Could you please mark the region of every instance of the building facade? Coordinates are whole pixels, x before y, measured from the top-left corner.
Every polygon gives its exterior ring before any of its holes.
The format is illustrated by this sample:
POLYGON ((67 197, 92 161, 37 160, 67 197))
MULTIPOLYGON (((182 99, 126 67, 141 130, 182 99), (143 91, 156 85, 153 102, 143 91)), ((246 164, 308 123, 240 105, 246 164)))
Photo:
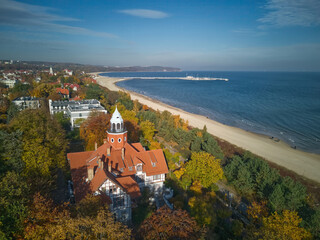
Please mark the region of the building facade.
POLYGON ((19 97, 12 101, 19 109, 19 110, 23 110, 28 108, 29 109, 38 109, 40 106, 40 102, 38 98, 32 97, 19 97))
POLYGON ((128 143, 127 132, 124 126, 122 117, 116 108, 112 116, 110 123, 111 127, 107 132, 107 139, 104 140, 104 144, 92 151, 73 153, 69 153, 67 157, 70 164, 72 180, 73 181, 75 201, 79 201, 89 193, 106 198, 111 210, 119 221, 129 223, 131 220, 131 212, 132 204, 136 202, 141 195, 141 190, 147 187, 156 194, 162 194, 163 186, 168 169, 165 158, 161 149, 146 151, 140 143, 128 143))
POLYGON ((49 99, 49 109, 51 114, 55 114, 61 112, 63 112, 65 116, 69 117, 70 119, 71 126, 72 130, 75 127, 80 127, 76 120, 80 119, 84 120, 88 118, 93 110, 95 111, 102 112, 106 114, 107 110, 102 106, 98 100, 94 99, 76 101, 72 100, 71 101, 65 100, 51 101, 53 100, 49 99))

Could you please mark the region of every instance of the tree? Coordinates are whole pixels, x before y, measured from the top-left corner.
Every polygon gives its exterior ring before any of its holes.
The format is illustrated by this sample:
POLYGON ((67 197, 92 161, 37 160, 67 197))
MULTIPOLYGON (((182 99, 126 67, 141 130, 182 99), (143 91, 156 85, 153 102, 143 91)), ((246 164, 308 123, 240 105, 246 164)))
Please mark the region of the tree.
POLYGON ((1 179, 0 184, 0 232, 4 233, 8 239, 19 236, 23 231, 23 223, 27 216, 28 212, 27 203, 28 205, 28 199, 27 199, 29 187, 25 182, 19 175, 14 172, 9 172, 1 179))
POLYGON ((140 123, 140 129, 142 132, 143 137, 150 142, 152 141, 154 135, 156 130, 153 123, 147 120, 140 123))
POLYGON ((217 159, 208 153, 202 152, 198 152, 200 153, 192 153, 190 162, 189 160, 186 165, 187 173, 193 180, 197 180, 201 182, 202 186, 206 188, 215 183, 223 177, 223 171, 220 164, 220 159, 217 159))
POLYGON ((197 225, 194 219, 190 217, 186 211, 182 210, 175 210, 173 211, 165 207, 162 207, 154 213, 142 223, 138 231, 139 236, 143 239, 179 239, 200 239, 203 232, 201 228, 197 225))
POLYGON ((22 147, 22 132, 20 131, 13 132, 9 133, 5 131, 0 131, 0 174, 3 172, 10 170, 11 171, 15 171, 19 173, 23 170, 24 166, 24 164, 21 158, 23 150, 22 147))
POLYGON ((36 87, 33 91, 33 94, 32 95, 39 98, 46 98, 52 93, 55 91, 54 86, 50 84, 42 83, 36 87))
POLYGON ((34 110, 28 109, 19 114, 11 123, 10 126, 15 130, 19 130, 23 132, 22 138, 23 146, 22 160, 25 164, 24 174, 32 181, 44 177, 46 178, 51 176, 51 172, 57 168, 61 168, 65 166, 65 152, 67 147, 67 143, 65 137, 65 133, 58 122, 50 116, 50 114, 43 109, 34 110))
POLYGON ((95 146, 96 142, 100 147, 103 143, 103 141, 106 137, 106 131, 108 130, 108 126, 110 121, 110 114, 106 114, 98 112, 92 112, 87 120, 86 120, 81 124, 80 129, 80 138, 84 140, 85 140, 85 147, 86 151, 94 150, 95 146))
POLYGON ((131 231, 125 226, 119 222, 115 221, 110 211, 106 208, 102 206, 95 208, 90 208, 86 203, 94 203, 94 206, 97 206, 95 197, 90 197, 85 203, 79 206, 74 214, 71 214, 67 207, 64 205, 56 207, 50 199, 45 198, 39 194, 35 194, 31 210, 30 217, 26 223, 25 234, 25 239, 96 239, 131 239, 131 231), (86 208, 83 211, 82 207, 86 208))
POLYGON ((266 217, 268 214, 268 210, 266 206, 267 202, 265 201, 263 201, 259 203, 254 201, 255 202, 252 202, 251 206, 248 207, 247 210, 248 217, 254 222, 257 223, 261 222, 263 217, 266 217))
POLYGON ((203 225, 210 226, 211 230, 216 225, 217 219, 213 203, 214 203, 215 199, 210 193, 206 193, 205 195, 195 196, 190 198, 188 204, 190 208, 191 216, 195 218, 195 219, 199 225, 203 225))
POLYGON ((276 240, 286 240, 290 239, 294 240, 307 239, 311 239, 311 233, 299 226, 302 220, 295 211, 284 210, 280 216, 276 211, 271 216, 263 218, 263 225, 261 229, 261 239, 276 240))

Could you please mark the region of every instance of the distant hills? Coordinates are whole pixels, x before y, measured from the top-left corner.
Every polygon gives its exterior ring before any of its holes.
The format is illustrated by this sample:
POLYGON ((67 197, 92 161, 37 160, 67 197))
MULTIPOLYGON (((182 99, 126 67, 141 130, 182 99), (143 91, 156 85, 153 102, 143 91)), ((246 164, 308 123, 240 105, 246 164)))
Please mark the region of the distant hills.
POLYGON ((10 62, 10 60, 0 60, 0 69, 3 70, 43 70, 52 67, 54 71, 60 71, 67 68, 74 71, 95 72, 167 72, 172 72, 181 71, 181 69, 177 68, 170 67, 154 66, 140 67, 142 66, 129 66, 125 67, 107 66, 92 65, 72 63, 61 63, 53 62, 31 61, 16 61, 10 62))

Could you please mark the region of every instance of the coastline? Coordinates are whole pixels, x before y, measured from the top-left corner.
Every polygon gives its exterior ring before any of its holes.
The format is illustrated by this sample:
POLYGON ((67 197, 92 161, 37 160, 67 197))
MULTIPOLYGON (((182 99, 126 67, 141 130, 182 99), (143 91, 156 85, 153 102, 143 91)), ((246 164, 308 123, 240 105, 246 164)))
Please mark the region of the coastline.
POLYGON ((113 91, 124 91, 130 94, 132 100, 137 100, 141 103, 147 105, 153 109, 162 111, 166 110, 175 115, 180 115, 181 119, 188 120, 190 126, 202 129, 205 124, 209 133, 219 138, 262 157, 269 161, 292 171, 307 178, 320 183, 320 155, 311 153, 304 152, 299 150, 293 149, 283 141, 277 142, 266 136, 250 132, 234 127, 223 124, 207 118, 207 117, 187 112, 183 110, 163 103, 159 101, 131 91, 115 86, 116 82, 127 80, 129 78, 117 78, 107 77, 99 75, 101 72, 96 73, 90 73, 97 76, 96 80, 98 84, 113 91))

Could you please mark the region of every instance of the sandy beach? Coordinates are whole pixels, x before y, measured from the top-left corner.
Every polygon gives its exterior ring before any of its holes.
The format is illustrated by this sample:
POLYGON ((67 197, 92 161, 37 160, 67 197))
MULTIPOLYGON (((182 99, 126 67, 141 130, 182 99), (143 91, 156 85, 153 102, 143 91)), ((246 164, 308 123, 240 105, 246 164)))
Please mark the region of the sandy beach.
POLYGON ((256 134, 237 128, 225 125, 207 118, 207 117, 190 113, 136 93, 121 88, 116 86, 115 83, 119 81, 128 80, 126 79, 105 77, 98 75, 100 73, 93 73, 97 75, 97 83, 113 91, 121 90, 130 93, 132 100, 137 100, 141 103, 146 105, 156 110, 162 111, 166 110, 175 115, 180 115, 181 119, 188 120, 190 126, 197 127, 202 129, 205 124, 209 133, 233 144, 242 148, 250 151, 264 158, 269 161, 293 171, 305 177, 320 183, 320 155, 300 151, 292 148, 287 144, 282 141, 278 142, 275 141, 266 136, 256 134))

